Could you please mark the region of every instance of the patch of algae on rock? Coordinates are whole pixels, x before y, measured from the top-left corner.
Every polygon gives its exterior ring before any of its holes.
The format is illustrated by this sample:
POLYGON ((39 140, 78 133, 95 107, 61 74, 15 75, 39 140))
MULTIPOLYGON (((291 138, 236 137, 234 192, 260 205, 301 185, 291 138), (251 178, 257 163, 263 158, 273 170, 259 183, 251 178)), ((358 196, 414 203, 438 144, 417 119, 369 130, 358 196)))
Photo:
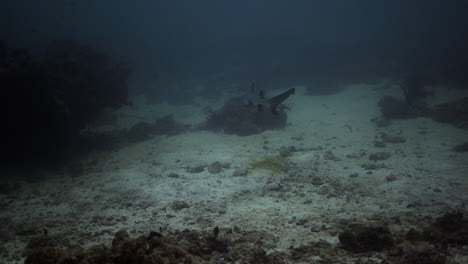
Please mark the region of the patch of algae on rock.
POLYGON ((287 158, 278 156, 265 156, 258 160, 254 161, 250 164, 248 168, 250 171, 257 170, 267 170, 271 171, 275 173, 283 173, 288 171, 289 169, 289 163, 287 158))

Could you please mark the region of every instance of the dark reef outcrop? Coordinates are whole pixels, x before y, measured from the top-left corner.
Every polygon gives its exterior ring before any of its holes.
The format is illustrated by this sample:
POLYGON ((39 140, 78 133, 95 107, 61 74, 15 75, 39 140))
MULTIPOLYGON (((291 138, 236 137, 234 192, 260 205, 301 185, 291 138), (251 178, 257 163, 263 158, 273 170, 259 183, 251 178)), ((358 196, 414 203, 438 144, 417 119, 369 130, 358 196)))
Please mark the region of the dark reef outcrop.
POLYGON ((468 97, 463 98, 441 104, 435 105, 434 112, 432 116, 433 120, 444 123, 450 123, 456 127, 464 129, 468 129, 468 97))
POLYGON ((390 119, 401 119, 406 118, 409 116, 410 110, 409 106, 406 105, 403 101, 391 96, 384 96, 379 100, 378 105, 380 108, 382 114, 385 118, 390 119))
POLYGON ((394 245, 394 243, 392 235, 387 227, 383 225, 368 226, 358 225, 350 228, 339 234, 339 240, 344 248, 352 252, 356 253, 360 253, 372 251, 383 251, 392 248, 394 245))
POLYGON ((422 117, 427 117, 431 118, 435 121, 445 123, 449 123, 458 128, 464 129, 468 129, 468 97, 456 99, 445 103, 429 106, 424 99, 428 96, 433 96, 433 93, 425 90, 425 85, 418 75, 408 77, 402 82, 400 86, 404 94, 404 98, 403 100, 390 96, 384 96, 379 100, 378 105, 382 114, 383 120, 387 121, 395 119, 404 119, 422 117))
POLYGON ((113 64, 109 57, 94 50, 75 41, 69 40, 64 41, 56 41, 51 43, 46 50, 44 61, 49 77, 48 79, 52 87, 60 92, 64 102, 73 114, 73 120, 79 128, 82 128, 88 123, 93 120, 102 109, 106 108, 116 108, 128 103, 128 93, 127 80, 130 74, 130 70, 127 65, 119 64, 113 64))
POLYGON ((409 104, 404 101, 398 99, 391 96, 385 96, 379 100, 378 105, 379 106, 384 119, 382 120, 404 119, 420 117, 427 117, 431 118, 435 121, 443 123, 448 123, 458 128, 464 129, 468 129, 468 97, 458 99, 430 107, 426 105, 423 101, 418 101, 414 104, 409 104))
POLYGON ((414 74, 413 75, 409 75, 401 81, 400 88, 402 89, 404 96, 403 100, 390 96, 385 96, 379 100, 378 105, 383 116, 388 119, 402 119, 420 117, 431 116, 432 111, 425 101, 426 96, 433 95, 432 91, 428 93, 425 89, 425 84, 420 75, 414 74))
POLYGON ((453 151, 460 152, 468 152, 468 141, 466 142, 465 142, 461 144, 459 144, 453 147, 453 151))
POLYGON ((2 147, 0 161, 0 167, 23 167, 31 164, 46 167, 55 167, 71 156, 80 136, 80 130, 95 118, 101 110, 107 107, 115 108, 127 103, 127 82, 130 72, 126 66, 112 64, 108 57, 74 41, 58 41, 51 44, 47 49, 45 56, 35 57, 28 50, 9 47, 4 44, 0 44, 0 84, 2 88, 2 97, 1 112, 3 116, 4 127, 1 139, 5 142, 2 147))

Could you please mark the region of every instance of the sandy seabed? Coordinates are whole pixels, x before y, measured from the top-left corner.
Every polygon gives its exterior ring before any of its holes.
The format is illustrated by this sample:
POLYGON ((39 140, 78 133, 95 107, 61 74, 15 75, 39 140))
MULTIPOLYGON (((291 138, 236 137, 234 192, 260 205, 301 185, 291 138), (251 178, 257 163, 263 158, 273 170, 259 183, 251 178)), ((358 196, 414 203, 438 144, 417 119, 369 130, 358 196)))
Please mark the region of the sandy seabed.
MULTIPOLYGON (((18 190, 0 195, 1 244, 0 249, 0 263, 22 263, 24 250, 31 237, 41 235, 46 228, 49 235, 67 238, 71 243, 86 246, 110 243, 118 230, 126 229, 132 238, 155 231, 170 234, 179 230, 210 231, 218 225, 221 236, 228 236, 228 230, 254 231, 261 234, 255 244, 268 252, 285 252, 294 248, 323 240, 339 248, 338 234, 350 223, 385 222, 393 234, 405 234, 411 227, 416 229, 447 212, 458 210, 466 214, 468 199, 468 153, 458 153, 451 150, 453 146, 468 140, 468 132, 447 124, 437 123, 427 118, 393 121, 388 127, 378 127, 372 119, 379 116, 377 101, 384 95, 399 94, 398 88, 382 88, 378 85, 361 85, 348 88, 337 94, 325 96, 303 96, 302 88, 286 102, 292 109, 288 112, 289 124, 285 129, 245 137, 205 131, 189 132, 174 136, 160 136, 111 152, 92 154, 82 160, 85 170, 79 177, 71 177, 66 173, 51 176, 40 182, 21 182, 18 190), (274 156, 286 150, 287 171, 280 172, 266 169, 249 169, 255 161, 274 156), (403 137, 405 142, 387 144, 384 148, 374 146, 383 134, 403 137), (384 160, 370 160, 369 155, 386 151, 384 160), (213 162, 219 162, 222 166, 216 170, 208 170, 213 162)), ((120 110, 123 122, 150 120, 171 112, 178 121, 195 123, 203 119, 202 102, 196 106, 173 107, 166 105, 153 105, 137 104, 135 108, 120 110)), ((339 260, 326 262, 318 256, 306 255, 297 259, 289 258, 288 263, 380 263, 385 254, 377 253, 362 254, 340 253, 339 260), (364 258, 372 262, 355 262, 364 258)), ((448 258, 455 263, 468 263, 468 247, 457 247, 448 258)), ((439 102, 453 97, 456 91, 441 91, 436 97, 439 102)))

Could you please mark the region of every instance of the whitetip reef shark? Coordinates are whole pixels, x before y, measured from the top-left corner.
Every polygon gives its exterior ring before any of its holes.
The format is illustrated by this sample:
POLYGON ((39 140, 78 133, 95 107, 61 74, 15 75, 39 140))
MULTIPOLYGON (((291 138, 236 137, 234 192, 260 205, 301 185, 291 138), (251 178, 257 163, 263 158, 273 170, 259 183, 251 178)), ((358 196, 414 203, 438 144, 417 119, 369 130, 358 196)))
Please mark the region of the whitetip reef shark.
POLYGON ((269 99, 265 98, 263 90, 260 91, 258 95, 255 95, 256 92, 254 87, 254 83, 252 81, 251 86, 251 96, 245 98, 244 100, 246 106, 256 106, 258 111, 260 112, 264 109, 269 109, 271 113, 275 115, 279 114, 277 107, 279 105, 284 101, 291 95, 295 93, 295 88, 291 88, 285 92, 282 93, 269 99))

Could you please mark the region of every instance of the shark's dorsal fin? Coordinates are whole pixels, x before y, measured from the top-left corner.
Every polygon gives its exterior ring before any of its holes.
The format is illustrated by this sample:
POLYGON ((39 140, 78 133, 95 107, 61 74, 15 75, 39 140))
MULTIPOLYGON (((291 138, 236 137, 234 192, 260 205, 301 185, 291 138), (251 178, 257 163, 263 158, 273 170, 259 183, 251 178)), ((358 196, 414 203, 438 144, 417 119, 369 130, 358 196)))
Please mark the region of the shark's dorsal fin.
POLYGON ((262 89, 259 94, 259 97, 262 99, 266 98, 264 97, 264 93, 262 89))

